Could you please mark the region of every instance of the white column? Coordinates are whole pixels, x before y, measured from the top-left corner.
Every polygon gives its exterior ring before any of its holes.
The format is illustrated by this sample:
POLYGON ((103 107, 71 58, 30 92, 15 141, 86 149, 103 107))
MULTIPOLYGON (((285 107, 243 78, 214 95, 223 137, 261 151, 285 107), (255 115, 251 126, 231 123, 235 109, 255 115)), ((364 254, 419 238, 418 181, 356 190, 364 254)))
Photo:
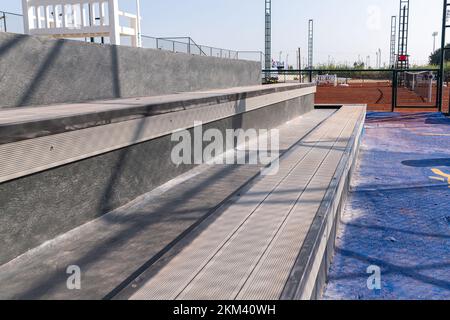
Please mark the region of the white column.
POLYGON ((28 5, 28 1, 26 0, 22 0, 22 6, 23 18, 24 32, 25 34, 29 34, 29 21, 30 17, 28 5))
POLYGON ((118 0, 109 0, 108 4, 109 16, 110 39, 111 44, 120 45, 120 33, 119 14, 118 0))
POLYGON ((140 4, 140 0, 136 0, 137 16, 137 47, 142 47, 141 29, 141 21, 140 4))
POLYGON ((62 13, 61 11, 62 17, 62 26, 60 26, 64 29, 65 29, 67 25, 66 18, 67 18, 66 13, 66 5, 63 3, 61 6, 62 13))
POLYGON ((99 4, 100 18, 100 26, 103 26, 104 24, 105 9, 104 2, 100 2, 99 4))

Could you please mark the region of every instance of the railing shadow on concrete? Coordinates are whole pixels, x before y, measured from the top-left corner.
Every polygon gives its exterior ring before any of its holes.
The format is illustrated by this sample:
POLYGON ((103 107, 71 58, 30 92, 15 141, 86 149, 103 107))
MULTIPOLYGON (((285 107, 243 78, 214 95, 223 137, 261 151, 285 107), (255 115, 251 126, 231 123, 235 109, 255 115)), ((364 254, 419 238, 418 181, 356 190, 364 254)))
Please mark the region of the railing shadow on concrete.
MULTIPOLYGON (((101 243, 83 253, 81 258, 76 259, 76 264, 88 271, 90 265, 101 259, 117 246, 125 245, 130 238, 146 231, 149 226, 164 223, 175 223, 167 218, 167 212, 176 215, 181 215, 192 221, 192 225, 168 243, 159 251, 148 259, 142 266, 130 271, 129 276, 120 283, 110 292, 105 292, 105 299, 111 299, 168 252, 183 238, 209 217, 218 207, 210 209, 199 218, 188 217, 191 212, 178 211, 171 212, 174 203, 164 202, 157 205, 157 210, 160 214, 154 216, 150 219, 143 221, 142 216, 148 214, 144 212, 134 212, 123 217, 104 215, 115 207, 114 199, 117 195, 117 188, 122 182, 122 176, 132 158, 129 147, 121 150, 108 182, 98 203, 97 214, 108 223, 126 225, 126 228, 101 240, 101 243)), ((36 299, 41 298, 43 293, 50 294, 66 281, 65 267, 51 271, 51 274, 40 280, 27 290, 19 294, 16 298, 23 299, 36 299)), ((231 165, 225 165, 212 174, 205 182, 187 190, 180 194, 179 199, 190 199, 208 190, 214 183, 232 173, 237 166, 231 165)), ((137 139, 142 134, 144 119, 136 129, 134 135, 137 139)), ((245 103, 236 102, 234 110, 245 110, 245 103)), ((243 125, 240 117, 232 126, 243 125)), ((214 222, 220 214, 211 219, 210 223, 214 222)), ((177 220, 185 219, 183 217, 171 218, 177 220)), ((115 55, 113 49, 112 56, 113 61, 115 55)))
POLYGON ((19 99, 17 105, 21 106, 28 105, 30 100, 36 91, 38 87, 42 84, 42 80, 51 68, 52 65, 55 61, 59 55, 61 51, 64 44, 62 40, 55 42, 52 48, 41 64, 37 72, 33 77, 29 84, 28 88, 24 91, 24 95, 19 99))
MULTIPOLYGON (((128 216, 122 221, 115 219, 110 220, 111 225, 119 223, 128 225, 125 229, 102 240, 100 244, 90 249, 84 253, 82 257, 76 260, 77 265, 83 268, 83 270, 88 270, 90 265, 101 259, 117 246, 125 245, 130 238, 130 235, 136 236, 137 234, 145 232, 149 226, 160 224, 164 222, 169 223, 168 217, 163 215, 155 216, 153 220, 143 222, 140 217, 147 212, 136 212, 128 216)), ((130 275, 126 279, 110 292, 105 292, 105 299, 111 299, 164 255, 176 244, 203 221, 211 215, 207 213, 197 221, 193 221, 193 225, 168 244, 160 251, 155 255, 149 256, 147 261, 141 266, 135 270, 130 270, 130 275)), ((50 294, 66 281, 65 267, 52 271, 50 276, 40 280, 27 290, 18 295, 18 299, 37 299, 41 297, 44 292, 50 294)), ((188 199, 206 190, 218 179, 230 173, 230 167, 224 167, 212 176, 202 185, 185 192, 181 197, 188 199)), ((165 213, 172 208, 172 203, 164 203, 158 207, 158 212, 165 213)), ((120 175, 118 174, 111 179, 117 181, 120 175)), ((126 159, 126 153, 123 153, 122 159, 126 159)), ((108 188, 105 194, 113 189, 108 188)), ((187 215, 192 212, 188 212, 182 215, 187 215)), ((180 212, 174 212, 176 216, 180 212)), ((123 166, 118 163, 118 167, 123 166)), ((176 220, 171 222, 176 224, 176 220)), ((211 223, 218 217, 215 217, 211 223)))
POLYGON ((26 39, 26 36, 21 36, 19 37, 15 37, 12 39, 6 42, 4 45, 0 46, 0 57, 1 57, 7 53, 8 51, 12 49, 26 39))
MULTIPOLYGON (((424 271, 445 268, 449 267, 450 263, 440 263, 425 265, 407 267, 393 264, 383 260, 375 258, 353 251, 347 250, 337 247, 336 252, 346 257, 355 259, 368 265, 376 265, 382 268, 384 276, 394 273, 398 273, 398 274, 426 284, 430 284, 445 289, 450 288, 450 282, 445 280, 437 279, 419 272, 420 271, 424 271)), ((343 275, 330 277, 330 280, 349 279, 362 277, 367 279, 367 273, 363 275, 359 273, 353 273, 343 275)))

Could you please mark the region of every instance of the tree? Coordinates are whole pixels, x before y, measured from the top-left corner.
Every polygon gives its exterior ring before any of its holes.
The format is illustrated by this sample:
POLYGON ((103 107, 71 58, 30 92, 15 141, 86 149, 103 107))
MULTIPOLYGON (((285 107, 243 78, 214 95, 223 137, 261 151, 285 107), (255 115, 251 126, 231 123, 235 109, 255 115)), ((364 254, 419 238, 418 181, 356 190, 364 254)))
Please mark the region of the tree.
POLYGON ((364 62, 354 62, 353 66, 354 66, 355 69, 364 69, 365 65, 364 62))
MULTIPOLYGON (((430 55, 429 60, 430 65, 438 65, 440 64, 441 54, 441 50, 440 48, 434 52, 430 55)), ((445 55, 445 60, 446 62, 450 61, 450 50, 446 50, 445 55)), ((445 47, 450 49, 450 44, 447 44, 445 47)))

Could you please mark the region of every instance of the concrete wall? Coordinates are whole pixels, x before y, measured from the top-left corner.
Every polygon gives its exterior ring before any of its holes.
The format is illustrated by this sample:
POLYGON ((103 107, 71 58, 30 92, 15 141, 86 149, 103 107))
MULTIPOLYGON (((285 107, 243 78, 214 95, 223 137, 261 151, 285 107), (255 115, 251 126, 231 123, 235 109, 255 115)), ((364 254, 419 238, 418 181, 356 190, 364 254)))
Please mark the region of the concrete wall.
POLYGON ((30 105, 41 105, 113 98, 147 96, 199 90, 225 88, 261 84, 261 64, 257 62, 206 57, 149 49, 140 49, 128 47, 93 44, 66 40, 55 40, 39 37, 0 33, 0 108, 30 105))
MULTIPOLYGON (((171 150, 177 143, 171 142, 170 135, 149 141, 49 170, 0 184, 0 242, 2 246, 0 253, 0 265, 56 236, 68 231, 125 204, 139 196, 191 169, 193 166, 186 165, 176 166, 170 159, 171 150)), ((271 129, 314 109, 314 94, 309 94, 223 119, 205 125, 203 129, 216 128, 223 132, 227 129, 240 128, 271 129)))

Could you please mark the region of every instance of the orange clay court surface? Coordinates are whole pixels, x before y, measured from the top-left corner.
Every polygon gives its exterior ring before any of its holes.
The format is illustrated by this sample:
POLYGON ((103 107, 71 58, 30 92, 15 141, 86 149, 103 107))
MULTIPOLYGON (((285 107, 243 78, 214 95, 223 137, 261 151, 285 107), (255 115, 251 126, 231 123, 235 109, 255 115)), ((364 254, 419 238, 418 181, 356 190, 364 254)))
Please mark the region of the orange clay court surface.
MULTIPOLYGON (((391 111, 392 87, 390 81, 370 81, 366 82, 355 82, 351 83, 347 86, 318 86, 315 103, 320 104, 368 104, 368 111, 391 111)), ((435 106, 436 96, 436 89, 433 90, 433 96, 432 103, 424 102, 420 96, 404 87, 398 87, 398 105, 403 106, 394 111, 401 112, 434 112, 438 110, 435 106)), ((449 98, 449 87, 444 87, 444 112, 448 112, 449 98)))

